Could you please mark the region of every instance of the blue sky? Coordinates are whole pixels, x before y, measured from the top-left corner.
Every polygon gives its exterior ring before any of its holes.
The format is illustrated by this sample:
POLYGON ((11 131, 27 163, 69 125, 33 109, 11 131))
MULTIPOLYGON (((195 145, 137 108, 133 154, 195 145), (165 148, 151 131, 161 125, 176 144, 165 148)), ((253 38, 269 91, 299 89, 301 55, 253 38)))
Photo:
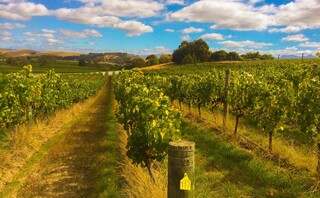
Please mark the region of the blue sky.
POLYGON ((300 55, 301 53, 314 54, 320 50, 320 0, 210 0, 77 0, 0 0, 0 48, 21 49, 32 49, 40 51, 50 50, 59 51, 72 51, 84 53, 93 52, 126 52, 141 55, 151 54, 170 53, 179 46, 182 40, 192 41, 201 38, 207 41, 212 51, 223 49, 227 51, 236 51, 241 54, 251 51, 258 51, 275 55, 279 54, 284 55, 291 54, 300 55))

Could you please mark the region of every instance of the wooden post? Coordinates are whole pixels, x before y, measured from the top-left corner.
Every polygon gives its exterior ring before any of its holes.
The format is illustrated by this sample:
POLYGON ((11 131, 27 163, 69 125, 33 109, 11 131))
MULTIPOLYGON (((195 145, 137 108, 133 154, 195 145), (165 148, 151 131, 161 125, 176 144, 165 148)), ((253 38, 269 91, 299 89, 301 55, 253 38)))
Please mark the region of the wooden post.
POLYGON ((229 88, 229 84, 230 70, 226 70, 225 75, 226 76, 225 81, 225 89, 224 102, 224 106, 223 123, 223 130, 226 131, 227 127, 227 122, 229 110, 228 103, 229 88))
POLYGON ((168 155, 168 198, 194 198, 194 183, 195 185, 194 176, 194 170, 195 162, 194 158, 195 144, 194 142, 184 141, 176 141, 172 142, 169 142, 168 155), (187 176, 191 183, 190 186, 190 190, 180 190, 181 180, 187 176))
POLYGON ((304 53, 302 53, 302 63, 304 60, 304 53))
POLYGON ((320 173, 320 142, 318 142, 317 145, 317 151, 318 159, 317 168, 317 172, 320 173))

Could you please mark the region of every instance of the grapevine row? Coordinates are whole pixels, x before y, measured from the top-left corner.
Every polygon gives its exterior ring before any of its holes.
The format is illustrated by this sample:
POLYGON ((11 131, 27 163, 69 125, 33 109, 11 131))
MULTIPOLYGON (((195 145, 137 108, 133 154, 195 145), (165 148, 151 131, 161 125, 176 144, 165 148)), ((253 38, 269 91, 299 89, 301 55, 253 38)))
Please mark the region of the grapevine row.
POLYGON ((69 107, 72 103, 81 101, 96 93, 97 90, 101 88, 105 81, 105 77, 101 74, 64 75, 58 75, 53 71, 49 71, 47 74, 34 77, 30 74, 33 66, 29 65, 24 67, 25 70, 15 73, 4 75, 0 74, 0 128, 6 128, 25 123, 31 120, 37 119, 47 115, 53 114, 56 110, 69 107))
MULTIPOLYGON (((230 80, 230 86, 227 87, 229 94, 228 98, 225 98, 224 89, 225 89, 224 80, 224 69, 203 64, 206 68, 202 70, 200 65, 197 71, 182 67, 180 70, 174 67, 167 70, 154 71, 148 72, 151 76, 156 74, 164 77, 167 82, 163 88, 164 93, 168 95, 172 100, 176 99, 189 105, 189 107, 193 104, 198 107, 199 114, 201 117, 201 107, 205 106, 212 110, 217 106, 225 102, 229 103, 231 111, 236 115, 236 123, 234 133, 236 136, 239 119, 245 115, 251 115, 261 129, 269 134, 269 149, 272 150, 272 137, 275 132, 283 130, 283 123, 291 123, 299 127, 302 133, 306 135, 311 143, 317 143, 320 150, 320 110, 319 106, 320 96, 320 71, 316 64, 303 64, 297 65, 293 64, 285 65, 281 64, 275 65, 258 65, 255 67, 244 67, 232 70, 230 80)), ((196 67, 194 65, 185 67, 196 67)))
POLYGON ((118 75, 114 77, 113 81, 115 97, 119 105, 117 115, 118 120, 123 126, 128 135, 127 150, 128 157, 132 159, 133 163, 148 168, 151 177, 153 178, 151 170, 151 165, 155 160, 162 161, 167 154, 168 142, 180 139, 180 133, 181 113, 172 107, 168 96, 164 95, 161 88, 165 83, 163 78, 155 76, 144 76, 142 72, 138 70, 133 70, 118 75))

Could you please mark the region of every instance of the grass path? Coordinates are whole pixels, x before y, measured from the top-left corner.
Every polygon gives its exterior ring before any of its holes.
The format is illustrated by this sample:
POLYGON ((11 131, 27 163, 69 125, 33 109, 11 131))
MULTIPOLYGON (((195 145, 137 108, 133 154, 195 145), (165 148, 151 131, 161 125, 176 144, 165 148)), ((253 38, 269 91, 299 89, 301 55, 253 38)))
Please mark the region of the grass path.
POLYGON ((116 126, 113 113, 113 97, 111 85, 111 78, 109 78, 107 85, 99 94, 92 105, 68 128, 64 132, 57 135, 47 142, 31 159, 18 175, 4 190, 3 197, 106 197, 106 195, 116 197, 118 189, 119 179, 116 169, 116 161, 118 153, 118 144, 115 132, 116 126))

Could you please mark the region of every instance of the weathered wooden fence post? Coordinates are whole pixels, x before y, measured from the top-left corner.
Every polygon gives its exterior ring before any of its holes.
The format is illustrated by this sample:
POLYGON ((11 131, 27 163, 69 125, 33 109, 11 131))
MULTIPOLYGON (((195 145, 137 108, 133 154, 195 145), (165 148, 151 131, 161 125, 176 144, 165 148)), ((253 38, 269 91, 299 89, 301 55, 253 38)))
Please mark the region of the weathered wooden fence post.
POLYGON ((187 141, 175 141, 169 143, 168 154, 168 198, 194 198, 194 185, 195 183, 194 178, 195 158, 194 160, 195 143, 187 141))
POLYGON ((225 88, 224 92, 225 90, 224 99, 224 104, 223 121, 223 130, 226 131, 227 127, 227 123, 229 110, 228 103, 229 87, 230 83, 229 82, 230 74, 230 70, 226 70, 225 75, 225 88))

